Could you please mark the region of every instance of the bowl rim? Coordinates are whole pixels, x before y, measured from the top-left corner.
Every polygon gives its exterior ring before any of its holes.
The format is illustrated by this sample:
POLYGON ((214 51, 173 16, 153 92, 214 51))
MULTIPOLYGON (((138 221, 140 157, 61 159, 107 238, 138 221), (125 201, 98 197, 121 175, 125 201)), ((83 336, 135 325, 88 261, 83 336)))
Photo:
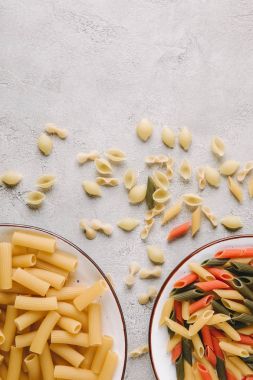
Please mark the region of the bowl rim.
POLYGON ((215 240, 205 244, 193 251, 177 264, 173 270, 172 270, 166 278, 161 287, 158 293, 153 306, 150 318, 149 327, 148 337, 149 351, 149 355, 153 371, 155 376, 157 380, 160 380, 158 375, 157 372, 153 356, 151 340, 153 321, 157 306, 164 289, 172 277, 180 268, 183 265, 190 259, 203 250, 213 245, 226 241, 239 239, 244 238, 253 238, 253 234, 241 234, 237 235, 232 235, 222 238, 215 240))
POLYGON ((18 228, 31 229, 42 232, 57 238, 70 245, 79 252, 87 259, 91 262, 102 276, 107 283, 109 287, 116 302, 120 315, 123 327, 124 339, 124 343, 125 348, 123 368, 121 378, 123 380, 125 375, 127 362, 127 351, 128 347, 127 332, 126 324, 122 308, 118 297, 113 287, 107 277, 103 271, 95 261, 84 251, 80 248, 76 244, 65 238, 57 233, 48 230, 40 227, 23 224, 13 223, 0 223, 0 227, 11 227, 18 228))

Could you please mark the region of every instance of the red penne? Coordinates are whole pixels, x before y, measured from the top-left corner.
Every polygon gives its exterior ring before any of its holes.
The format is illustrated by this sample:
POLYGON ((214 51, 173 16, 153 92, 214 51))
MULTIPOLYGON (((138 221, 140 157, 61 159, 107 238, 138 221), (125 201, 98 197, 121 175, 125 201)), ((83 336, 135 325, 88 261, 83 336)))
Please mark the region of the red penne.
POLYGON ((213 327, 210 328, 210 333, 212 338, 214 337, 218 339, 223 339, 225 336, 225 334, 219 330, 213 327))
POLYGON ((245 344, 248 345, 253 346, 253 338, 250 336, 242 334, 240 334, 240 339, 241 337, 240 342, 241 344, 245 344))
POLYGON ((205 366, 205 365, 199 362, 198 361, 197 366, 198 370, 201 376, 202 380, 212 380, 212 378, 209 372, 205 366))
POLYGON ((208 295, 204 297, 197 301, 192 303, 189 307, 189 313, 191 314, 201 309, 206 307, 207 306, 212 302, 214 297, 212 295, 208 295))
POLYGON ((178 301, 174 301, 174 308, 176 316, 177 322, 181 323, 182 324, 183 324, 182 311, 182 303, 178 301))
POLYGON ((227 380, 237 380, 235 376, 228 370, 226 370, 226 372, 227 380))
POLYGON ((213 346, 211 333, 210 328, 208 325, 204 325, 206 326, 202 327, 201 332, 202 340, 205 347, 210 347, 213 351, 213 346))
POLYGON ((209 272, 217 279, 223 281, 228 281, 233 279, 235 277, 231 273, 223 269, 217 268, 205 267, 205 269, 209 272))
POLYGON ((222 359, 224 359, 224 355, 219 345, 219 341, 216 337, 212 336, 213 346, 215 355, 221 358, 222 359))
POLYGON ((191 226, 191 222, 189 221, 187 222, 182 224, 174 228, 169 232, 168 237, 168 241, 171 241, 183 236, 188 232, 191 226))
POLYGON ((216 356, 213 351, 209 346, 207 346, 205 352, 205 356, 207 360, 211 363, 213 367, 216 367, 216 356))
POLYGON ((211 281, 203 282, 199 282, 195 284, 196 286, 197 287, 202 290, 207 292, 215 289, 231 289, 231 287, 225 283, 219 280, 213 280, 211 281))
POLYGON ((177 359, 178 359, 182 352, 182 344, 180 341, 173 349, 171 353, 172 358, 172 362, 175 363, 177 359))
POLYGON ((219 258, 229 258, 248 257, 252 257, 253 259, 253 247, 248 247, 250 248, 237 248, 225 249, 216 253, 214 257, 219 258))
POLYGON ((244 380, 253 380, 253 375, 246 375, 248 376, 244 376, 243 379, 244 380))
POLYGON ((175 282, 174 287, 175 288, 182 288, 196 281, 198 278, 197 274, 193 273, 190 273, 190 274, 183 277, 175 282))

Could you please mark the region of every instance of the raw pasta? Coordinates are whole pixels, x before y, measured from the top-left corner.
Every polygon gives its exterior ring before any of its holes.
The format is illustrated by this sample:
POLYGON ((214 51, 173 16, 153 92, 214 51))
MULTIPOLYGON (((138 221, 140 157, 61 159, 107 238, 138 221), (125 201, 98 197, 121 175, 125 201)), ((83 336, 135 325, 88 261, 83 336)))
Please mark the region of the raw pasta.
POLYGON ((169 157, 163 154, 159 154, 161 155, 151 155, 146 157, 145 160, 146 164, 151 166, 152 165, 158 164, 161 165, 165 164, 169 161, 169 157))
POLYGON ((182 178, 187 181, 188 180, 189 180, 192 174, 192 172, 190 164, 188 160, 184 159, 181 164, 179 169, 179 173, 182 178))
POLYGON ((175 135, 174 131, 170 128, 166 126, 164 126, 162 130, 162 134, 161 135, 163 143, 170 148, 174 148, 175 144, 175 135))
POLYGON ((228 160, 224 162, 223 162, 220 167, 219 170, 222 175, 226 176, 230 176, 234 174, 238 169, 240 165, 238 161, 232 160, 228 160))
POLYGON ((253 177, 251 177, 250 179, 249 177, 248 184, 248 192, 251 199, 253 196, 253 177))
POLYGON ((243 182, 245 178, 253 169, 253 161, 250 161, 246 163, 243 168, 239 171, 237 175, 237 179, 239 182, 243 182))
POLYGON ((144 118, 139 122, 139 123, 136 128, 136 132, 138 136, 141 140, 145 142, 149 139, 152 134, 153 130, 153 126, 151 122, 148 119, 144 118))
POLYGON ((243 192, 241 187, 233 178, 229 176, 228 179, 228 186, 230 191, 237 200, 241 203, 242 203, 243 199, 243 192))
POLYGON ((197 170, 196 176, 198 183, 199 189, 202 190, 206 187, 206 186, 205 169, 203 167, 199 167, 197 170))
POLYGON ((29 207, 33 208, 37 208, 41 206, 43 203, 46 197, 42 192, 38 191, 30 191, 32 192, 28 192, 26 199, 26 203, 29 207))
POLYGON ((140 223, 141 222, 137 219, 128 217, 121 220, 117 223, 118 227, 119 227, 124 230, 129 232, 136 228, 140 223))
POLYGON ((221 138, 216 136, 217 137, 213 137, 211 144, 211 149, 214 154, 219 157, 223 157, 225 152, 225 145, 222 139, 221 138))
POLYGON ((137 177, 135 171, 132 169, 128 169, 125 173, 123 178, 125 187, 127 190, 131 190, 136 184, 137 180, 137 177))
POLYGON ((169 180, 172 179, 172 178, 174 174, 173 166, 174 164, 174 159, 171 157, 169 157, 167 162, 166 163, 166 174, 169 180))
POLYGON ((13 187, 17 185, 22 180, 23 176, 19 173, 15 171, 7 171, 3 173, 0 178, 1 180, 1 182, 10 187, 13 187))
POLYGON ((146 293, 141 294, 138 296, 138 300, 139 304, 144 305, 148 303, 149 302, 153 301, 153 300, 156 296, 158 292, 157 293, 157 289, 153 286, 152 286, 148 288, 146 293))
POLYGON ((68 131, 66 129, 60 128, 55 124, 53 123, 47 123, 45 126, 45 132, 47 132, 49 134, 57 135, 58 137, 62 139, 66 139, 68 136, 68 131))
POLYGON ((167 210, 164 213, 161 224, 164 225, 168 223, 168 222, 174 218, 181 212, 182 208, 182 201, 180 200, 177 202, 167 210))
POLYGON ((97 158, 96 160, 95 158, 95 164, 96 170, 100 173, 104 175, 111 174, 112 174, 112 168, 110 163, 105 159, 101 158, 97 158))
POLYGON ((147 254, 151 262, 152 262, 155 264, 163 264, 165 261, 165 257, 164 253, 162 249, 156 246, 151 245, 147 245, 147 254))
POLYGON ((113 231, 113 227, 109 224, 107 223, 103 223, 98 219, 92 219, 91 222, 91 227, 96 231, 102 232, 106 235, 109 236, 111 235, 113 231))
POLYGON ((51 138, 44 133, 42 133, 39 138, 37 144, 38 142, 38 147, 41 152, 45 155, 47 156, 51 154, 53 147, 53 143, 51 138))
POLYGON ((206 206, 202 206, 201 211, 202 209, 202 212, 208 220, 209 220, 213 227, 217 227, 218 223, 218 221, 216 217, 212 212, 211 209, 206 206))
POLYGON ((161 204, 166 203, 171 197, 171 193, 167 190, 163 188, 158 188, 153 194, 153 199, 156 203, 161 204))
POLYGON ((37 187, 38 187, 44 190, 48 190, 52 188, 54 186, 56 178, 54 175, 47 174, 39 177, 36 182, 37 187))
POLYGON ((98 197, 102 196, 102 193, 99 185, 95 182, 87 180, 85 180, 84 182, 83 180, 82 186, 85 192, 90 196, 94 197, 98 197))
POLYGON ((146 269, 142 268, 139 272, 139 277, 142 279, 147 279, 158 278, 160 277, 162 273, 162 269, 161 266, 154 266, 153 269, 146 269))
POLYGON ((145 224, 143 229, 142 230, 140 234, 141 239, 144 240, 147 238, 154 224, 154 219, 148 219, 150 220, 145 220, 145 224))
POLYGON ((92 227, 91 228, 87 219, 82 219, 80 222, 80 227, 84 232, 86 236, 87 239, 92 240, 97 237, 97 233, 92 227))
POLYGON ((126 284, 128 288, 131 288, 134 284, 136 280, 135 276, 140 270, 140 265, 136 262, 131 262, 129 266, 129 273, 125 280, 125 284, 126 284))
POLYGON ((198 231, 199 231, 201 222, 201 207, 199 206, 193 211, 192 216, 192 221, 191 225, 192 229, 192 236, 195 236, 198 231))
POLYGON ((152 178, 155 184, 158 188, 161 188, 165 190, 167 189, 169 185, 169 181, 168 178, 165 173, 164 173, 160 171, 155 171, 153 174, 152 178))
POLYGON ((214 187, 219 187, 220 183, 220 175, 217 169, 208 166, 206 167, 205 168, 205 177, 208 184, 214 187))
POLYGON ((229 215, 228 215, 221 219, 221 224, 225 227, 230 230, 236 230, 242 228, 243 226, 242 222, 239 216, 229 215))
POLYGON ((105 154, 108 159, 112 162, 114 163, 118 163, 124 161, 126 158, 126 154, 121 150, 116 148, 112 148, 108 150, 107 150, 106 154, 105 154))
POLYGON ((137 204, 142 202, 145 200, 147 188, 147 185, 143 184, 144 185, 136 185, 130 189, 132 190, 129 191, 128 198, 129 202, 132 204, 137 204))
POLYGON ((105 186, 109 186, 113 187, 119 185, 119 180, 118 178, 108 177, 109 178, 103 177, 98 177, 96 178, 96 182, 98 185, 105 186))
POLYGON ((164 211, 165 207, 165 205, 161 204, 156 204, 152 209, 147 211, 145 215, 145 220, 149 220, 153 218, 158 215, 159 215, 164 211))
POLYGON ((98 158, 100 158, 100 155, 98 151, 94 150, 91 151, 87 153, 81 153, 83 152, 78 153, 76 158, 77 158, 78 163, 82 165, 88 161, 94 161, 98 158))
POLYGON ((185 204, 190 207, 196 207, 202 204, 203 201, 201 197, 196 194, 193 193, 183 194, 182 198, 185 204))
POLYGON ((180 146, 186 151, 189 149, 192 143, 192 135, 188 128, 187 127, 183 127, 182 129, 181 127, 178 137, 180 146))
POLYGON ((131 351, 129 355, 131 359, 132 358, 137 358, 149 352, 149 348, 148 345, 142 345, 144 346, 140 346, 131 351))

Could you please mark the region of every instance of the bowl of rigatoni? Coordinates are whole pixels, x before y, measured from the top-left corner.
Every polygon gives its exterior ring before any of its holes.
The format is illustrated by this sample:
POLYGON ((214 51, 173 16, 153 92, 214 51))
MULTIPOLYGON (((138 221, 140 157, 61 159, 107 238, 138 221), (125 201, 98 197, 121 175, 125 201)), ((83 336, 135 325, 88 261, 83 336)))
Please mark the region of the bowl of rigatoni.
POLYGON ((150 356, 156 378, 160 380, 170 379, 225 380, 233 380, 252 379, 253 373, 253 235, 241 235, 229 237, 212 242, 196 250, 183 260, 168 276, 161 288, 153 308, 149 328, 149 336, 150 356))
POLYGON ((119 380, 124 378, 127 353, 127 341, 125 323, 121 307, 112 285, 106 276, 95 262, 84 252, 74 244, 54 233, 35 227, 10 224, 0 224, 0 378, 10 380, 27 380, 32 379, 51 380, 55 379, 78 380, 119 380))

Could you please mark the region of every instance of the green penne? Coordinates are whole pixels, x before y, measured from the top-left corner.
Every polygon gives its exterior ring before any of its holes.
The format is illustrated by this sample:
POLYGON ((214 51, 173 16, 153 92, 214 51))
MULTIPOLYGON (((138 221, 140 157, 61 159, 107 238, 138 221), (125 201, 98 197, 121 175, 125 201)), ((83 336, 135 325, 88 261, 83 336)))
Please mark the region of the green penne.
POLYGON ((251 311, 253 311, 253 301, 251 300, 246 299, 245 298, 244 303, 251 311))
POLYGON ((183 355, 182 353, 178 359, 177 359, 175 363, 176 367, 176 370, 177 380, 184 380, 184 360, 183 355))
POLYGON ((253 277, 247 276, 241 276, 239 277, 242 282, 248 286, 251 287, 253 286, 253 277))
POLYGON ((153 193, 155 192, 156 188, 156 186, 152 178, 149 176, 147 181, 147 185, 146 198, 146 203, 148 207, 148 209, 152 209, 153 208, 155 203, 153 197, 153 193))
POLYGON ((215 312, 218 313, 227 314, 225 315, 231 316, 231 314, 232 314, 230 310, 229 310, 224 306, 217 301, 213 300, 215 301, 212 301, 212 306, 215 312))
POLYGON ((225 360, 221 359, 218 355, 216 358, 216 368, 219 380, 225 380, 227 379, 225 366, 224 361, 225 360))
POLYGON ((202 297, 204 293, 201 290, 197 289, 193 289, 188 291, 176 294, 173 295, 174 299, 180 301, 187 300, 191 300, 196 299, 202 297))
POLYGON ((231 261, 230 264, 231 267, 238 273, 248 274, 253 276, 253 267, 250 265, 242 263, 236 262, 231 261))
POLYGON ((235 314, 232 318, 233 321, 237 321, 241 322, 245 324, 253 324, 253 315, 245 314, 247 313, 243 313, 241 314, 235 314))
POLYGON ((253 292, 249 289, 247 285, 242 282, 239 278, 234 278, 234 279, 230 281, 230 283, 234 289, 235 289, 240 292, 243 296, 249 299, 253 300, 253 292))
POLYGON ((213 259, 208 259, 203 261, 201 264, 201 266, 215 267, 220 266, 222 266, 229 260, 225 259, 221 259, 211 258, 213 259))
POLYGON ((241 358, 245 363, 249 364, 253 364, 253 355, 248 356, 250 357, 245 358, 241 358))
POLYGON ((187 286, 182 288, 174 288, 170 293, 171 296, 175 296, 173 295, 177 294, 190 290, 195 289, 195 285, 191 284, 187 286))
POLYGON ((192 347, 191 340, 184 338, 182 340, 182 347, 183 357, 191 366, 192 364, 192 347))

